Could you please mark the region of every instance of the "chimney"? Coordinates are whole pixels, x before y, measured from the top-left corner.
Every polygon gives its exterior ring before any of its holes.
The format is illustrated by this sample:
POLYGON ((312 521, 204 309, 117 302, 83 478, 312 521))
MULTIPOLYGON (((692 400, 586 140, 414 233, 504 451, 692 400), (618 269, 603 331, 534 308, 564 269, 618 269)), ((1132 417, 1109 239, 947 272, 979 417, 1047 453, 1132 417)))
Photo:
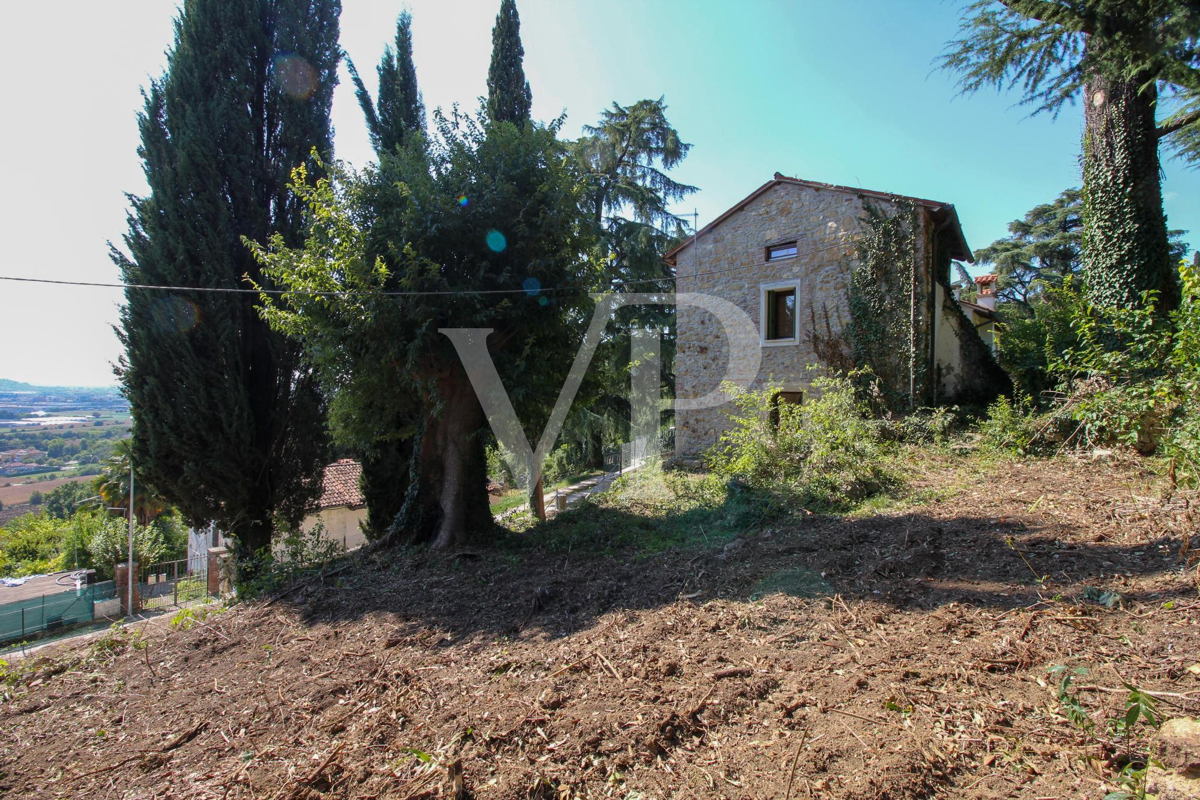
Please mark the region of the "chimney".
POLYGON ((981 306, 994 310, 996 306, 996 297, 997 275, 993 273, 987 275, 983 275, 976 278, 975 282, 978 288, 977 303, 981 306))

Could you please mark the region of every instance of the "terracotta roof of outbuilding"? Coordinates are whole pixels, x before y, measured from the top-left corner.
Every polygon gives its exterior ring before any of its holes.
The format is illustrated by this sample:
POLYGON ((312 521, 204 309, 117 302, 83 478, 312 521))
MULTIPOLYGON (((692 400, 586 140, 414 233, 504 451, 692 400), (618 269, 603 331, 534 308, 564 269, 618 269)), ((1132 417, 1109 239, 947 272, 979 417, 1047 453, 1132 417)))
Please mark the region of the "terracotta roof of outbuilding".
POLYGON ((343 459, 326 466, 324 473, 322 494, 318 503, 318 509, 361 506, 366 502, 360 486, 362 471, 361 463, 351 459, 343 459))
POLYGON ((966 241, 955 209, 952 204, 909 196, 813 181, 786 176, 776 171, 774 177, 723 213, 691 237, 664 256, 665 261, 673 264, 675 256, 693 242, 697 237, 705 234, 774 186, 785 183, 820 190, 835 191, 889 201, 905 201, 924 207, 941 216, 942 220, 953 224, 958 246, 952 256, 956 260, 974 262, 974 257, 966 241))

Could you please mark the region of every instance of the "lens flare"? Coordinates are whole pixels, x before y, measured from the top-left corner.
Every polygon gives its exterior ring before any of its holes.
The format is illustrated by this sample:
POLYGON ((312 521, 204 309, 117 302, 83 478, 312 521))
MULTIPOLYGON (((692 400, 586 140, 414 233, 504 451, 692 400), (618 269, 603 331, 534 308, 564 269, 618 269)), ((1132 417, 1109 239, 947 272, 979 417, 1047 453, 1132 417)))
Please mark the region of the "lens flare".
POLYGON ((175 296, 167 296, 156 299, 150 311, 155 329, 161 334, 188 333, 196 327, 200 320, 200 312, 197 306, 189 300, 175 296))
POLYGON ((490 230, 486 236, 486 241, 488 248, 497 253, 503 252, 507 246, 506 237, 500 232, 496 230, 490 230))
POLYGON ((273 60, 274 72, 281 86, 286 93, 296 99, 308 99, 316 89, 318 81, 316 70, 302 57, 292 54, 279 54, 273 60))
POLYGON ((460 206, 464 207, 468 205, 469 201, 468 197, 465 194, 458 196, 457 201, 460 206))
POLYGON ((540 280, 530 277, 523 282, 523 287, 526 293, 530 296, 535 296, 540 292, 541 288, 540 280))

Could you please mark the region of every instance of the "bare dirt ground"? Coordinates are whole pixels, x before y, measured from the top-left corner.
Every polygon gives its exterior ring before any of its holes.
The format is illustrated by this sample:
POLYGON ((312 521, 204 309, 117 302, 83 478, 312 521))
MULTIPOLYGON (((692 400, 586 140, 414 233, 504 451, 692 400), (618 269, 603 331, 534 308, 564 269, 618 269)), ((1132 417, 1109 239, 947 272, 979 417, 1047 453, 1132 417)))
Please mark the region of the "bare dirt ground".
POLYGON ((115 637, 32 659, 0 708, 0 788, 15 797, 410 798, 426 797, 957 798, 1103 798, 1123 760, 1122 741, 1104 733, 1105 720, 1122 714, 1127 682, 1155 693, 1164 716, 1200 713, 1200 679, 1187 669, 1200 661, 1200 612, 1194 571, 1180 565, 1181 542, 1200 522, 1195 496, 1167 496, 1135 467, 1060 460, 981 466, 943 459, 926 466, 915 481, 935 490, 923 506, 852 519, 810 517, 726 545, 643 557, 582 555, 536 548, 442 555, 386 553, 272 603, 239 605, 188 630, 147 626, 140 650, 115 637), (1088 734, 1065 719, 1052 665, 1087 668, 1071 689, 1099 733, 1088 734), (1112 608, 1088 600, 1098 589, 1120 594, 1112 608))
POLYGON ((27 504, 30 498, 34 492, 40 492, 44 495, 61 486, 70 483, 95 480, 95 476, 86 476, 62 478, 46 481, 37 481, 36 476, 30 477, 17 476, 0 478, 0 502, 6 506, 23 504, 27 504), (7 486, 3 484, 12 484, 7 486))

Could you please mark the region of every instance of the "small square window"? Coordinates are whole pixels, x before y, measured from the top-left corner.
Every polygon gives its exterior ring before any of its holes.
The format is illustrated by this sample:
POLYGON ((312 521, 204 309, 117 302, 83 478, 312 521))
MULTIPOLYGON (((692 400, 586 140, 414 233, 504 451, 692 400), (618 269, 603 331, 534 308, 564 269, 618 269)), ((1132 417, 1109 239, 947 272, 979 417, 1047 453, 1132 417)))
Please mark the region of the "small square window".
POLYGON ((796 257, 798 252, 797 247, 797 243, 793 241, 770 246, 766 248, 766 261, 774 261, 796 257))
POLYGON ((765 294, 766 325, 764 333, 764 341, 792 340, 796 338, 796 290, 793 286, 783 288, 767 290, 765 294))

